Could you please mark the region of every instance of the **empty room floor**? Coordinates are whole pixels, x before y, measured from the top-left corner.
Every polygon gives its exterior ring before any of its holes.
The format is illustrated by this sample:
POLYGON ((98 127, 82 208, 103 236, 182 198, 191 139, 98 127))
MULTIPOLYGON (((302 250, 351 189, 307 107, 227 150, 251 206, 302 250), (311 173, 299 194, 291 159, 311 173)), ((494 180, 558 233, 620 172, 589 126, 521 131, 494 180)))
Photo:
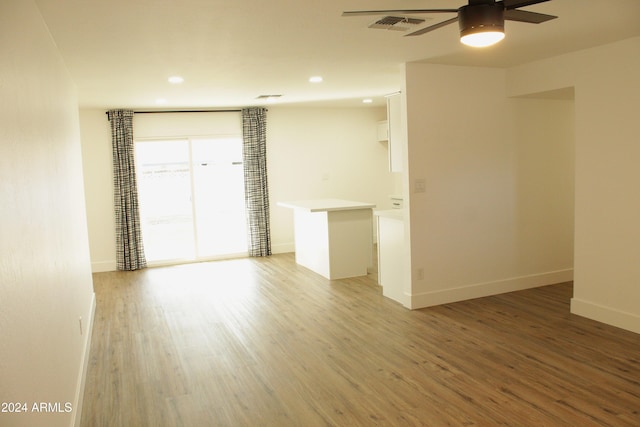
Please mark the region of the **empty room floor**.
POLYGON ((250 258, 147 269, 133 272, 113 272, 93 274, 97 303, 82 414, 82 426, 534 426, 640 426, 640 336, 568 313, 573 285, 567 283, 412 311, 384 297, 374 275, 330 281, 296 264, 292 253, 262 258, 250 258))

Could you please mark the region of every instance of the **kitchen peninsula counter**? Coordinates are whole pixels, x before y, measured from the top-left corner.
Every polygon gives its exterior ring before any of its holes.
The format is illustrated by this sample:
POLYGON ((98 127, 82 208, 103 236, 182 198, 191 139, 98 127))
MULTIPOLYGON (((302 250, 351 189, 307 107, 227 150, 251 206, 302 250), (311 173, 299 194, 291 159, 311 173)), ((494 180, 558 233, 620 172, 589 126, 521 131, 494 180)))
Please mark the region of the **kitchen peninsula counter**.
POLYGON ((339 199, 317 199, 286 202, 278 202, 279 206, 294 209, 294 231, 296 262, 301 265, 329 279, 336 279, 366 275, 372 265, 373 245, 373 234, 372 211, 376 204, 339 199))

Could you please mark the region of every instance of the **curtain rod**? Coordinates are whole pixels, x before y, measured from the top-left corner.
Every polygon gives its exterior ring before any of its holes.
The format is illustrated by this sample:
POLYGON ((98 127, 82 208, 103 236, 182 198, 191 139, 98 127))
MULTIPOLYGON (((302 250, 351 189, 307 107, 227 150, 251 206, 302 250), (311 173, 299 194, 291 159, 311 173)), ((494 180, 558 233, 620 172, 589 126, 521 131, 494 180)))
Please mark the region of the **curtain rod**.
MULTIPOLYGON (((210 112, 241 112, 241 109, 227 109, 221 110, 216 110, 147 110, 133 111, 134 114, 162 113, 189 113, 210 112)), ((108 111, 104 113, 108 115, 108 111)))

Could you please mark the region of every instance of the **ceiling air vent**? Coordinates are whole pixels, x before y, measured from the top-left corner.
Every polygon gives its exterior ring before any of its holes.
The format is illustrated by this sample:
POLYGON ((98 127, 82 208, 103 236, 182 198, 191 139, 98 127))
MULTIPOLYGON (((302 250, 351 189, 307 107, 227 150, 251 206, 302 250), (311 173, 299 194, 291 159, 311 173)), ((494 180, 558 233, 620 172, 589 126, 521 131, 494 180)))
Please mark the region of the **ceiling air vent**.
POLYGON ((261 95, 257 97, 256 98, 256 99, 267 100, 274 99, 278 98, 282 96, 281 94, 273 94, 269 95, 261 95))
POLYGON ((411 18, 406 17, 390 16, 386 16, 382 18, 369 25, 369 28, 379 29, 383 29, 399 31, 406 31, 416 26, 425 22, 425 19, 411 18))

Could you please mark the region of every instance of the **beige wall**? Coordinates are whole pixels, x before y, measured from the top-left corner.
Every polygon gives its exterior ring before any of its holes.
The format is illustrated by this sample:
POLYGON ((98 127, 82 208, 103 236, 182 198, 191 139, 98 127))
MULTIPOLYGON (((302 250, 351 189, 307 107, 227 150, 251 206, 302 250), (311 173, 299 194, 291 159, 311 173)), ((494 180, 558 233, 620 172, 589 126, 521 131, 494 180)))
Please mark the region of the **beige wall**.
POLYGON ((414 308, 428 306, 564 281, 572 279, 573 253, 573 101, 508 98, 506 90, 506 70, 410 63, 406 65, 406 88, 408 173, 405 186, 409 194, 410 266, 407 304, 414 308), (425 193, 415 192, 416 180, 425 180, 425 193))
MULTIPOLYGON (((390 208, 389 195, 398 192, 398 175, 388 172, 387 144, 376 141, 377 121, 385 118, 385 110, 380 108, 329 108, 270 106, 267 116, 267 153, 271 208, 272 249, 276 253, 293 251, 293 219, 291 210, 277 206, 278 201, 318 198, 346 198, 376 203, 382 209, 390 208)), ((115 270, 115 257, 114 218, 112 204, 112 185, 110 131, 104 110, 82 109, 80 115, 92 265, 94 271, 115 270)), ((199 123, 193 123, 189 114, 177 114, 178 121, 188 123, 188 128, 201 129, 199 123)), ((146 135, 150 132, 146 125, 139 130, 146 135)), ((172 132, 170 128, 163 132, 172 132)))
POLYGON ((638 137, 637 114, 640 103, 640 37, 529 64, 509 71, 509 92, 515 95, 570 86, 575 87, 576 130, 575 267, 575 282, 571 312, 640 333, 640 263, 637 258, 640 253, 640 199, 638 195, 640 147, 638 137))
POLYGON ((115 217, 113 201, 113 179, 111 137, 109 124, 104 110, 95 110, 81 109, 79 113, 82 150, 87 217, 91 263, 93 272, 112 271, 116 269, 115 217))
POLYGON ((82 383, 94 302, 85 216, 77 106, 75 88, 34 3, 23 0, 3 0, 0 6, 0 178, 0 402, 27 402, 27 413, 17 414, 0 413, 0 426, 68 426, 79 419, 82 383), (61 404, 62 413, 39 413, 33 411, 33 403, 61 404), (71 412, 65 412, 67 402, 71 404, 71 412))
POLYGON ((407 245, 407 306, 420 307, 570 279, 572 268, 575 281, 571 312, 640 333, 640 264, 636 259, 640 249, 640 200, 638 194, 640 148, 635 123, 640 97, 640 56, 629 54, 640 50, 638 37, 505 70, 407 63, 405 87, 408 128, 408 171, 403 178, 404 191, 410 195, 407 228, 411 237, 407 245), (416 179, 425 179, 426 193, 413 193, 416 179))

